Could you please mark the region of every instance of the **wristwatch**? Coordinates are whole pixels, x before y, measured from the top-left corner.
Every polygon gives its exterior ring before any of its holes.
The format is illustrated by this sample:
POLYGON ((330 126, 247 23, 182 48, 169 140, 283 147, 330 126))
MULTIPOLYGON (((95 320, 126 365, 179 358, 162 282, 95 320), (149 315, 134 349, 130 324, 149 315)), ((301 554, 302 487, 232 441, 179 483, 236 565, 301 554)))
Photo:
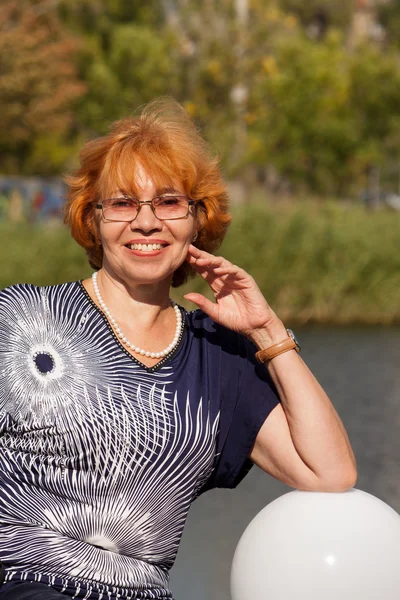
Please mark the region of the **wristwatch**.
POLYGON ((257 361, 261 363, 265 363, 269 361, 279 355, 290 350, 294 349, 299 353, 301 349, 293 331, 290 329, 286 329, 288 337, 283 341, 273 345, 268 348, 260 350, 255 354, 257 361))

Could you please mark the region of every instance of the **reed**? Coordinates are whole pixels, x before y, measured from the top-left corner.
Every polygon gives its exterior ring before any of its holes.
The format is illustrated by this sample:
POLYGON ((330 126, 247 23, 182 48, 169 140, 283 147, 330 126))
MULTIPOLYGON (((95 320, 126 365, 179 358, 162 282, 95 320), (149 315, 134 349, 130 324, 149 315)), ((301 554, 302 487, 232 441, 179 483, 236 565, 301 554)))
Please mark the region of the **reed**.
MULTIPOLYGON (((305 202, 294 205, 248 205, 235 211, 232 225, 220 253, 253 275, 271 306, 285 322, 294 324, 317 323, 348 324, 389 324, 400 323, 400 214, 388 212, 366 212, 363 208, 340 204, 336 202, 321 204, 305 202)), ((197 291, 208 293, 202 281, 196 280, 185 287, 189 289, 195 287, 197 291)))
MULTIPOLYGON (((308 202, 298 202, 294 204, 249 204, 235 209, 233 222, 220 253, 253 275, 272 307, 286 323, 300 324, 311 323, 351 324, 400 324, 400 214, 388 212, 367 212, 362 208, 336 202, 320 204, 308 202)), ((69 231, 60 225, 14 225, 1 223, 0 232, 3 251, 0 255, 0 288, 20 281, 44 285, 88 277, 91 272, 84 251, 70 238, 69 231)), ((194 308, 181 299, 183 294, 191 289, 212 296, 201 278, 197 277, 173 292, 173 297, 188 308, 194 308)))

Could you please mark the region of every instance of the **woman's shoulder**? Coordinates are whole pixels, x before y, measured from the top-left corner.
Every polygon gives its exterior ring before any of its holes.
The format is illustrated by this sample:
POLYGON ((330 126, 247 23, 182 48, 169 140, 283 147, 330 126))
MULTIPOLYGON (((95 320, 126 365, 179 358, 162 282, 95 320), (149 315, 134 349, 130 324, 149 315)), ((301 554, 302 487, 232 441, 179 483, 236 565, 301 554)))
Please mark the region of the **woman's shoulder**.
POLYGON ((78 286, 79 282, 74 281, 65 283, 45 286, 39 286, 29 283, 18 283, 7 287, 0 290, 0 307, 9 304, 9 303, 34 302, 43 297, 62 297, 67 293, 78 286))
POLYGON ((202 310, 198 309, 186 313, 186 319, 187 327, 194 337, 198 339, 203 339, 211 345, 217 345, 223 350, 227 351, 230 355, 235 354, 243 355, 254 354, 256 350, 252 343, 243 335, 231 330, 220 324, 214 321, 205 313, 202 310))
POLYGON ((209 316, 200 309, 196 309, 189 312, 185 311, 186 317, 186 323, 189 330, 196 331, 198 336, 202 332, 212 332, 217 333, 220 335, 228 334, 226 335, 233 334, 233 333, 225 327, 212 320, 209 316))

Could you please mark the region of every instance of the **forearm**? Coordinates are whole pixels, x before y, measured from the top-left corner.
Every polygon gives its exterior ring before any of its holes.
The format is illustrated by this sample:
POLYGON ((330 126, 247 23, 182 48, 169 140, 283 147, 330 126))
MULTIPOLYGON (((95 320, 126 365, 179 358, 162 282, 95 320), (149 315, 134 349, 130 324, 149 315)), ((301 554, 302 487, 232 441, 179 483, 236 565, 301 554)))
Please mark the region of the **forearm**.
MULTIPOLYGON (((276 386, 287 421, 295 450, 306 467, 311 470, 317 479, 323 481, 330 481, 346 477, 350 479, 355 477, 355 460, 347 434, 339 417, 327 395, 299 355, 294 349, 274 358, 265 365, 268 370, 276 386)), ((277 321, 268 330, 256 332, 251 338, 259 349, 263 349, 283 340, 287 334, 283 324, 277 321)))
MULTIPOLYGON (((268 417, 259 431, 249 457, 266 471, 281 479, 303 489, 338 490, 354 485, 355 475, 355 460, 345 430, 328 397, 295 351, 291 350, 272 359, 267 366, 280 396, 281 404, 268 417)), ((254 280, 244 270, 221 257, 215 257, 190 245, 188 262, 209 284, 216 299, 215 303, 197 293, 186 294, 185 298, 194 302, 216 322, 247 337, 261 350, 283 341, 288 336, 285 328, 267 302, 254 280)))

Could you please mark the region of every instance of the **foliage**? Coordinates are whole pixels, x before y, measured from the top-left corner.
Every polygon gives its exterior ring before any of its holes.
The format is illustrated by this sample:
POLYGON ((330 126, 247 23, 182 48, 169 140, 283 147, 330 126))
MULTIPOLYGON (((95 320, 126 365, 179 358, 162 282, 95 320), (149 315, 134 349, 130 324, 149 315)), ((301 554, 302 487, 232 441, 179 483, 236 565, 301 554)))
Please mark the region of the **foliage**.
POLYGON ((174 67, 170 60, 171 44, 167 37, 155 37, 154 32, 150 27, 127 24, 113 27, 109 40, 109 50, 104 53, 93 47, 86 52, 85 77, 89 91, 80 108, 80 118, 85 126, 97 133, 105 133, 110 122, 128 115, 137 107, 157 96, 166 94, 174 90, 174 67))
POLYGON ((349 54, 339 33, 331 33, 323 43, 312 40, 300 33, 277 45, 274 56, 263 64, 265 74, 250 100, 250 109, 253 115, 248 159, 259 165, 271 163, 280 175, 289 180, 294 189, 308 189, 323 194, 344 194, 362 188, 364 176, 369 167, 391 160, 398 165, 400 146, 399 126, 400 86, 400 72, 397 54, 390 52, 382 53, 379 48, 362 45, 349 54))
POLYGON ((349 63, 352 85, 351 96, 354 118, 364 150, 370 150, 373 162, 378 163, 384 160, 398 163, 400 159, 400 115, 399 111, 400 101, 400 79, 399 58, 396 52, 388 50, 383 53, 377 47, 365 45, 357 50, 349 63))
POLYGON ((78 63, 80 75, 87 85, 88 92, 79 106, 78 113, 82 128, 88 133, 101 134, 106 132, 110 122, 131 113, 135 108, 157 96, 174 92, 174 65, 170 58, 173 48, 173 40, 166 32, 162 20, 158 2, 151 1, 144 4, 138 0, 126 3, 119 0, 74 0, 66 2, 62 2, 59 9, 64 20, 73 31, 81 33, 82 45, 78 63))
POLYGON ((197 122, 212 146, 222 158, 227 173, 233 174, 242 169, 247 143, 247 100, 252 88, 258 85, 261 61, 264 57, 273 54, 277 41, 285 37, 290 38, 297 26, 296 20, 281 11, 274 0, 253 0, 249 3, 247 16, 241 17, 232 0, 226 0, 219 2, 211 0, 201 6, 194 0, 175 0, 176 21, 172 29, 179 32, 176 58, 179 71, 179 86, 177 96, 197 122))
POLYGON ((291 12, 297 16, 310 33, 314 32, 317 37, 319 33, 324 34, 329 27, 337 27, 344 30, 347 30, 353 14, 355 4, 354 0, 337 0, 333 3, 332 0, 307 0, 307 3, 302 0, 280 0, 280 6, 285 11, 291 12))
POLYGON ((41 285, 48 285, 83 278, 91 273, 84 251, 71 237, 68 229, 59 223, 50 223, 34 226, 26 224, 6 224, 3 220, 0 224, 0 236, 7 251, 0 254, 0 288, 16 283, 26 282, 41 285))
MULTIPOLYGON (((85 85, 78 80, 72 58, 78 47, 78 42, 64 30, 54 10, 35 0, 3 0, 0 15, 0 53, 1 57, 0 82, 0 154, 3 172, 29 172, 31 168, 31 156, 35 148, 49 140, 53 140, 58 147, 68 147, 67 134, 73 123, 72 103, 85 92, 85 85)), ((42 173, 49 174, 59 169, 59 163, 48 160, 41 168, 42 173)))
POLYGON ((2 0, 0 48, 2 59, 0 74, 0 154, 3 172, 48 175, 63 172, 71 166, 83 139, 105 133, 112 121, 131 113, 139 106, 159 95, 172 95, 186 107, 204 133, 213 150, 221 156, 223 168, 228 176, 246 176, 251 169, 259 178, 267 174, 277 189, 339 195, 357 194, 366 186, 366 174, 379 164, 397 175, 400 162, 400 65, 395 33, 400 0, 393 0, 380 8, 380 18, 389 32, 385 45, 351 45, 348 38, 355 2, 320 0, 249 0, 241 4, 249 10, 241 12, 239 2, 232 0, 210 0, 200 3, 195 0, 130 0, 2 0))
POLYGON ((388 41, 397 47, 399 46, 400 17, 400 0, 389 0, 388 2, 378 3, 377 8, 378 18, 385 30, 388 41))
POLYGON ((291 181, 292 186, 300 185, 319 191, 334 192, 346 177, 347 160, 354 152, 358 141, 349 100, 351 82, 345 59, 345 51, 338 35, 322 44, 315 42, 300 34, 278 46, 274 57, 264 64, 265 75, 251 100, 254 119, 251 129, 251 160, 259 164, 270 162, 280 174, 291 181))

